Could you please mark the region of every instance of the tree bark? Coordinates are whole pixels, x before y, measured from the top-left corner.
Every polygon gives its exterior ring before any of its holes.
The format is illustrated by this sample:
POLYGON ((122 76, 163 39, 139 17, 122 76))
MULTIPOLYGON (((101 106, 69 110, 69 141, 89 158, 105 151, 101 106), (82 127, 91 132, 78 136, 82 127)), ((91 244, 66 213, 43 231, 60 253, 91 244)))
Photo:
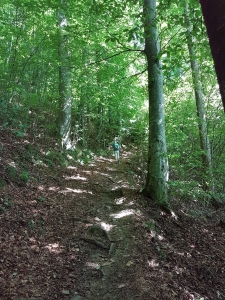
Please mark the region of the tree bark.
POLYGON ((199 131, 200 145, 202 152, 202 161, 203 171, 206 176, 203 180, 203 186, 204 190, 213 189, 213 181, 212 162, 210 144, 207 131, 207 124, 204 106, 204 102, 203 98, 202 87, 200 77, 198 62, 196 58, 196 54, 194 44, 192 33, 192 25, 190 21, 189 12, 188 2, 186 0, 185 5, 185 21, 187 30, 186 34, 191 66, 193 83, 195 95, 196 105, 198 120, 198 127, 199 131))
POLYGON ((168 204, 167 199, 168 162, 167 157, 164 114, 164 106, 163 83, 161 63, 158 57, 159 50, 158 35, 156 20, 156 0, 144 0, 143 10, 144 14, 145 53, 147 59, 148 81, 149 105, 149 141, 147 178, 143 194, 159 204, 164 206, 168 204))
POLYGON ((209 38, 209 42, 212 54, 214 60, 215 68, 223 104, 225 111, 225 0, 200 0, 201 5, 208 36, 209 38))
POLYGON ((71 148, 70 132, 71 126, 71 79, 70 62, 70 58, 69 41, 67 28, 68 22, 66 15, 67 5, 66 1, 60 0, 60 6, 58 12, 58 44, 59 66, 59 104, 60 108, 59 117, 59 123, 60 135, 62 147, 67 149, 71 148))

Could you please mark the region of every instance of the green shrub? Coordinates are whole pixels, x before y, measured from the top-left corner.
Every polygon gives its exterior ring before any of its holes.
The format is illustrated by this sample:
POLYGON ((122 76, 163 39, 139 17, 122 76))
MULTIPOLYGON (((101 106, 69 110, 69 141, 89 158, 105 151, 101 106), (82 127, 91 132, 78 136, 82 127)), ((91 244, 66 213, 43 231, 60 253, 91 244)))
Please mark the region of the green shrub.
POLYGON ((45 201, 45 198, 41 196, 39 196, 38 199, 38 201, 43 202, 45 201))
POLYGON ((22 184, 26 184, 28 182, 29 178, 29 172, 25 171, 21 171, 23 172, 21 173, 19 178, 22 184))
POLYGON ((6 183, 4 179, 2 178, 0 178, 0 188, 2 188, 6 186, 6 183))
POLYGON ((12 180, 16 180, 17 178, 17 172, 15 167, 11 166, 9 166, 8 169, 9 178, 12 180))

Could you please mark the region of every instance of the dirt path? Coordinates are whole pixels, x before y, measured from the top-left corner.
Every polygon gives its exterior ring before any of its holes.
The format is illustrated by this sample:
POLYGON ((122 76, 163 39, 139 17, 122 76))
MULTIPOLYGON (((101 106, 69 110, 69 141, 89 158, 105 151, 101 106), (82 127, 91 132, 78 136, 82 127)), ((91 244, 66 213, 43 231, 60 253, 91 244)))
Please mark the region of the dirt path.
MULTIPOLYGON (((79 228, 79 239, 78 248, 85 258, 85 263, 82 267, 82 272, 78 274, 81 286, 82 293, 86 299, 121 299, 122 297, 126 299, 134 299, 144 294, 147 284, 145 288, 142 282, 138 281, 144 279, 139 277, 137 270, 139 257, 137 258, 139 234, 136 229, 136 222, 139 222, 141 218, 141 211, 137 209, 137 205, 136 201, 138 197, 137 188, 129 175, 129 159, 124 157, 120 165, 117 165, 114 160, 110 159, 98 158, 92 166, 75 176, 79 180, 79 176, 83 183, 82 190, 86 195, 85 199, 79 203, 79 210, 82 206, 82 215, 77 213, 77 209, 74 205, 74 199, 69 203, 66 201, 64 209, 73 220, 75 228, 79 228), (84 184, 87 179, 88 185, 84 184)), ((68 187, 72 189, 80 186, 80 182, 77 186, 73 178, 74 174, 68 181, 68 187)))
POLYGON ((220 219, 215 225, 211 220, 197 219, 181 211, 171 216, 160 210, 150 202, 146 206, 146 200, 138 192, 139 187, 135 184, 130 166, 130 153, 124 153, 122 163, 118 166, 113 159, 99 157, 87 166, 69 166, 65 169, 59 169, 53 174, 51 169, 41 169, 38 181, 32 180, 25 188, 11 185, 1 190, 1 205, 2 211, 0 217, 1 232, 0 247, 0 300, 81 300, 158 299, 180 299, 200 300, 225 299, 225 256, 225 233, 220 219))
POLYGON ((0 283, 0 299, 78 299, 119 299, 123 296, 127 299, 133 299, 135 293, 142 292, 143 286, 136 284, 139 278, 134 281, 137 275, 135 263, 137 253, 138 239, 136 231, 136 220, 139 221, 141 213, 137 208, 136 200, 138 197, 137 188, 129 174, 129 158, 125 158, 125 153, 121 164, 117 165, 113 159, 98 158, 88 166, 69 166, 64 173, 58 173, 53 176, 51 172, 41 174, 39 183, 32 182, 29 187, 23 188, 14 187, 16 189, 10 193, 9 189, 2 194, 3 201, 14 198, 9 207, 1 216, 2 231, 1 240, 2 257, 1 261, 2 265, 0 283))

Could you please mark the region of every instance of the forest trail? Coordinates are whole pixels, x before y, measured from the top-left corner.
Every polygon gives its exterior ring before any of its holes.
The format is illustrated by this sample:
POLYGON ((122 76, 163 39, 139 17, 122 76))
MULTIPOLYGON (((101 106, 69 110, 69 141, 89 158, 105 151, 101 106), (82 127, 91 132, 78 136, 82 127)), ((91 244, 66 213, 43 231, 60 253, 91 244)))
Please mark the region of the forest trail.
MULTIPOLYGON (((142 266, 140 253, 142 248, 139 237, 145 242, 143 232, 136 230, 141 221, 142 215, 136 200, 140 197, 134 181, 129 174, 129 157, 132 153, 124 153, 120 164, 116 164, 114 159, 99 157, 87 166, 71 166, 55 174, 50 172, 39 174, 40 183, 31 182, 29 186, 17 188, 13 191, 16 202, 1 217, 1 248, 3 252, 2 261, 0 299, 30 300, 57 299, 71 299, 75 300, 88 299, 135 299, 139 296, 146 294, 144 298, 149 299, 149 292, 151 288, 142 276, 142 266)), ((11 195, 6 196, 6 191, 2 195, 2 199, 12 199, 11 195)))
MULTIPOLYGON (((149 292, 148 282, 144 287, 144 279, 139 269, 142 264, 139 264, 140 259, 139 254, 141 246, 138 241, 140 232, 136 231, 137 223, 140 223, 141 216, 141 212, 138 208, 137 200, 139 196, 134 182, 131 176, 129 176, 129 157, 132 153, 124 153, 120 165, 116 164, 114 159, 99 157, 87 167, 76 170, 72 168, 67 170, 67 175, 64 175, 64 184, 62 210, 64 214, 66 224, 70 219, 70 224, 66 226, 66 230, 65 234, 68 238, 68 229, 70 229, 69 249, 76 249, 80 262, 80 266, 77 271, 77 293, 83 295, 84 299, 119 299, 122 297, 126 299, 135 299, 133 295, 143 295, 146 288, 149 292)), ((71 299, 80 299, 75 296, 71 299)))
MULTIPOLYGON (((118 166, 113 158, 96 157, 89 165, 70 165, 66 168, 51 169, 51 168, 33 169, 34 179, 25 186, 17 186, 12 182, 6 187, 1 189, 1 207, 2 211, 0 216, 1 234, 0 247, 1 251, 0 266, 0 300, 51 300, 55 299, 66 300, 91 300, 176 299, 204 300, 225 299, 225 257, 225 234, 222 219, 216 220, 212 216, 208 219, 192 216, 181 209, 170 216, 160 209, 140 195, 131 170, 132 154, 124 152, 121 162, 118 166)), ((10 157, 5 157, 6 162, 10 157)))

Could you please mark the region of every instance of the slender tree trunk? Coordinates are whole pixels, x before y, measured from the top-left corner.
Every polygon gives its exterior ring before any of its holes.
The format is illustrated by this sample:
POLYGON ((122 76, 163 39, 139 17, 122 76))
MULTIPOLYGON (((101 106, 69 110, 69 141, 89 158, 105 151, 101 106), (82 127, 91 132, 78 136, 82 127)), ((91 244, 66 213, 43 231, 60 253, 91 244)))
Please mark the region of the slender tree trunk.
MULTIPOLYGON (((79 138, 81 139, 81 143, 83 147, 85 147, 87 143, 86 144, 85 126, 86 128, 85 119, 85 115, 87 99, 87 93, 86 88, 83 83, 81 86, 80 98, 79 107, 78 105, 79 123, 79 138)), ((82 50, 82 65, 84 70, 83 77, 84 82, 87 80, 88 76, 88 69, 86 66, 86 59, 88 51, 85 46, 82 50)))
POLYGON ((69 39, 67 30, 68 22, 66 15, 67 9, 67 2, 63 0, 60 0, 60 3, 58 13, 58 44, 59 66, 59 104, 60 108, 59 117, 59 126, 61 142, 63 148, 69 149, 71 146, 70 134, 71 124, 71 81, 70 60, 69 39))
POLYGON ((96 140, 99 147, 101 147, 101 143, 103 132, 103 121, 104 111, 104 107, 101 102, 100 104, 99 102, 97 110, 98 109, 97 115, 98 117, 97 122, 96 126, 97 124, 97 133, 96 140))
POLYGON ((143 13, 144 11, 144 23, 145 45, 145 51, 147 59, 148 69, 148 81, 149 103, 149 138, 148 161, 148 171, 146 183, 143 194, 163 206, 167 206, 167 191, 168 169, 168 163, 167 156, 165 131, 164 110, 163 84, 161 64, 158 58, 159 49, 158 38, 158 34, 156 20, 156 0, 144 0, 143 13))
POLYGON ((204 179, 204 189, 213 188, 212 184, 209 186, 208 182, 213 179, 212 164, 210 144, 207 131, 207 123, 204 108, 204 103, 201 83, 198 62, 196 59, 196 55, 194 47, 192 32, 192 25, 190 21, 189 14, 189 10, 188 3, 186 0, 185 5, 185 19, 187 31, 187 41, 189 52, 191 66, 193 83, 195 95, 198 120, 198 124, 200 141, 200 145, 202 152, 202 163, 204 172, 210 180, 204 179))
POLYGON ((200 0, 201 5, 203 14, 208 36, 212 54, 214 61, 217 76, 223 103, 224 109, 225 111, 225 0, 200 0))
POLYGON ((86 143, 85 130, 85 110, 86 94, 86 90, 84 86, 81 86, 80 102, 78 107, 79 121, 79 139, 81 139, 81 143, 83 147, 84 147, 86 143))

